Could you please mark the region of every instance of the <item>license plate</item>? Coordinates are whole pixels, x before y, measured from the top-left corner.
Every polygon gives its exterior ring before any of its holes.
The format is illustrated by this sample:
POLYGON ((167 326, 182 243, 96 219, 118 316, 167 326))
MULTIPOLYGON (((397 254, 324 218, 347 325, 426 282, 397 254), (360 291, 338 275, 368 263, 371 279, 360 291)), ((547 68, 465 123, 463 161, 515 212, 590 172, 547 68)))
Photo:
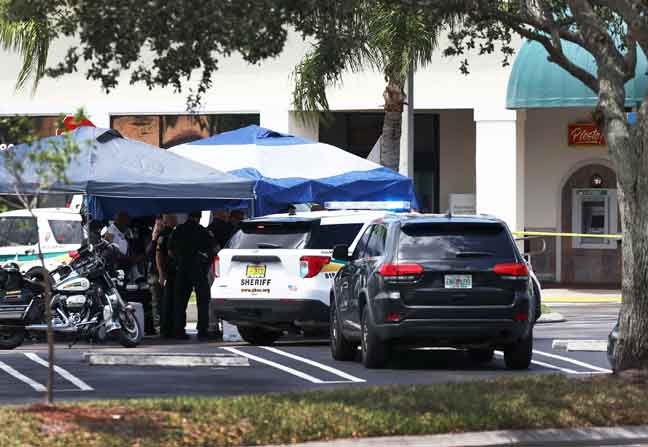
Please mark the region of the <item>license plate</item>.
POLYGON ((445 275, 444 281, 445 283, 445 288, 454 289, 468 289, 472 288, 472 275, 445 275))
POLYGON ((247 265, 246 272, 246 276, 249 278, 264 278, 266 275, 266 266, 264 265, 247 265))

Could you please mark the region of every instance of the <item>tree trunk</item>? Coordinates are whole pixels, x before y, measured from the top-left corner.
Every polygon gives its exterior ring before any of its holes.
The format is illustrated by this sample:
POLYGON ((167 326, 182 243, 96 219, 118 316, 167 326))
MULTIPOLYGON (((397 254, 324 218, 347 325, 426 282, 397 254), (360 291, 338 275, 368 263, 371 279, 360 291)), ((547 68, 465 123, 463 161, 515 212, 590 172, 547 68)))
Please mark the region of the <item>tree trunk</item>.
POLYGON ((618 343, 616 349, 616 370, 620 371, 632 369, 648 369, 648 144, 646 144, 646 116, 642 113, 636 128, 628 130, 628 138, 620 144, 615 144, 614 137, 608 145, 618 170, 625 169, 626 173, 625 178, 619 176, 618 189, 623 233, 622 250, 623 268, 622 291, 623 301, 620 314, 618 343))
MULTIPOLYGON (((617 175, 617 184, 623 236, 622 245, 622 295, 623 299, 619 319, 619 338, 616 348, 616 370, 648 369, 648 100, 645 99, 638 112, 636 126, 629 126, 624 107, 625 93, 622 80, 610 81, 614 76, 601 76, 599 97, 599 108, 604 115, 603 125, 608 147, 617 175)), ((598 73, 606 73, 603 68, 598 73)))
POLYGON ((386 88, 383 94, 385 101, 384 107, 385 111, 382 133, 382 137, 380 143, 380 164, 395 171, 399 171, 400 153, 400 142, 402 130, 402 123, 403 107, 405 96, 403 91, 403 87, 393 83, 389 83, 386 88))

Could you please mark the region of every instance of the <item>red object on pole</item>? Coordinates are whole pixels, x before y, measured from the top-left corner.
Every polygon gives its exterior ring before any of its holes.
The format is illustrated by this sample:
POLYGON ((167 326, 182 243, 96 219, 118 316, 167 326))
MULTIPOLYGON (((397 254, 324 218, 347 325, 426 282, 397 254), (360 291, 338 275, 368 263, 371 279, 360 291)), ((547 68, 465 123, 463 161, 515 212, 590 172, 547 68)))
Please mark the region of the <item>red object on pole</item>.
POLYGON ((79 127, 87 126, 90 127, 96 127, 90 120, 86 118, 82 118, 81 120, 77 122, 75 117, 71 115, 67 115, 63 120, 63 124, 64 128, 63 129, 59 128, 56 130, 56 135, 61 135, 66 132, 72 131, 79 127))

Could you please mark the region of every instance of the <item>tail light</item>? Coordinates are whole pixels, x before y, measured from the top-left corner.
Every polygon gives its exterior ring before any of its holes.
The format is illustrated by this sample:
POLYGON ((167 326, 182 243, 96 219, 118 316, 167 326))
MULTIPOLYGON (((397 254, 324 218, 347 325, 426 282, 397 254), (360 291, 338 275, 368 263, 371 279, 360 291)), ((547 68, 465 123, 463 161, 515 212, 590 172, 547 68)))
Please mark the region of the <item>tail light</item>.
POLYGON ((302 256, 300 259, 300 276, 303 278, 310 278, 315 276, 320 273, 324 266, 330 263, 331 258, 327 256, 302 256))
POLYGON ((76 251, 72 251, 68 252, 68 256, 69 256, 74 260, 78 259, 80 256, 79 252, 75 250, 76 251))
POLYGON ((526 312, 519 312, 515 314, 513 318, 514 321, 528 321, 528 313, 526 312))
POLYGON ((416 280, 418 276, 422 274, 424 270, 422 266, 418 264, 394 264, 391 263, 387 264, 383 264, 380 268, 378 273, 387 279, 398 281, 411 281, 416 280))
POLYGON ((526 279, 529 274, 528 266, 524 263, 507 263, 505 264, 496 264, 493 269, 494 273, 498 275, 506 278, 515 279, 526 279))
POLYGON ((213 261, 213 266, 212 264, 213 272, 215 277, 220 277, 220 263, 219 258, 218 256, 214 256, 213 261))

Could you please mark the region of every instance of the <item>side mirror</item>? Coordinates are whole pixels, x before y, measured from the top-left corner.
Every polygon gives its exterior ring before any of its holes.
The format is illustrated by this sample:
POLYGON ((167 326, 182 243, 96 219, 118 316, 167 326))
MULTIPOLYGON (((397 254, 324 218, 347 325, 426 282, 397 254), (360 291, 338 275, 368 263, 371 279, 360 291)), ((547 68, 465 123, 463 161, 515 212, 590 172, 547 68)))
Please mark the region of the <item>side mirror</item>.
POLYGON ((335 260, 343 261, 347 261, 347 263, 350 259, 349 252, 349 248, 347 245, 339 244, 341 245, 336 245, 333 250, 332 257, 335 260))

